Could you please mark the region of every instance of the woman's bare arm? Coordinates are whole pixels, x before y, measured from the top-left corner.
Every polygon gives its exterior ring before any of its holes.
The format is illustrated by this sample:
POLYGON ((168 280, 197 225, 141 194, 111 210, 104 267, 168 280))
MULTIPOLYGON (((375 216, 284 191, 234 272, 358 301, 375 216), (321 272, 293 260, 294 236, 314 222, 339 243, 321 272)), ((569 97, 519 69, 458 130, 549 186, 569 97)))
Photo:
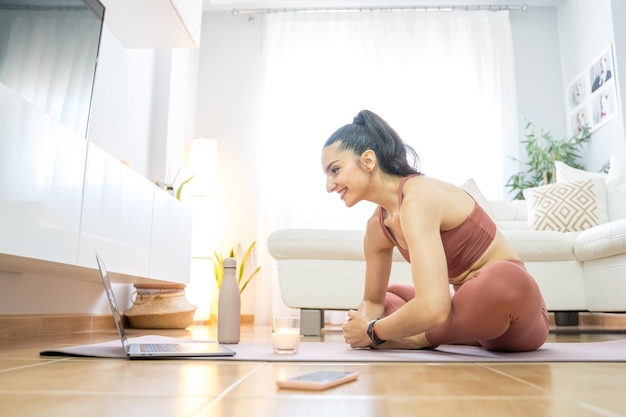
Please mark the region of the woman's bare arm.
POLYGON ((383 233, 378 218, 379 213, 378 208, 368 222, 364 239, 364 254, 366 262, 365 281, 363 300, 360 305, 358 311, 369 319, 373 319, 381 317, 383 313, 385 297, 391 270, 393 251, 393 245, 386 237, 383 233))
POLYGON ((446 258, 441 239, 440 231, 443 218, 448 214, 444 211, 450 206, 449 195, 435 184, 431 184, 427 181, 421 181, 420 187, 405 187, 405 194, 400 213, 402 239, 406 244, 411 256, 411 274, 416 296, 391 315, 376 323, 376 333, 382 340, 397 339, 419 334, 446 321, 451 305, 446 258))

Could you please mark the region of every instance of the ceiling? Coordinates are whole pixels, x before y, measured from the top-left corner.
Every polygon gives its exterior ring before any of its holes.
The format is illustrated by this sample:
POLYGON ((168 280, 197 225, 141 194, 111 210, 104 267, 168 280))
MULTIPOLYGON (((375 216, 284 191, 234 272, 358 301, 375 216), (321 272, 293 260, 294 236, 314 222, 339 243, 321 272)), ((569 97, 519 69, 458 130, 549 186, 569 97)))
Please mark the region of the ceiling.
POLYGON ((520 6, 527 5, 530 7, 556 7, 565 0, 392 0, 280 0, 203 0, 203 9, 206 11, 219 11, 235 9, 262 9, 273 8, 277 9, 290 8, 332 8, 363 7, 391 7, 434 6, 445 6, 508 5, 520 6))

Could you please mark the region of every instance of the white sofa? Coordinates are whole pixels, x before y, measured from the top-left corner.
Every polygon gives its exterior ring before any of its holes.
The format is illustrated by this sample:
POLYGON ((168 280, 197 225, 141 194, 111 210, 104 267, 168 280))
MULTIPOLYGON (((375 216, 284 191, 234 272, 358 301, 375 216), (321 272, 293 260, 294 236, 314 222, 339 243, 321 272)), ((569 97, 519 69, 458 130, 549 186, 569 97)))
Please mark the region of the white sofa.
MULTIPOLYGON (((563 233, 559 232, 526 230, 524 201, 504 202, 491 202, 504 236, 508 239, 537 281, 545 298, 549 311, 556 312, 626 312, 626 218, 603 224, 582 232, 563 233)), ((356 308, 361 300, 364 283, 365 264, 362 249, 363 231, 348 230, 284 229, 273 232, 268 239, 268 251, 277 261, 279 281, 282 299, 288 307, 302 309, 302 326, 304 334, 318 334, 323 324, 323 310, 346 310, 356 308)), ((409 265, 396 250, 390 282, 411 282, 409 265)))
MULTIPOLYGON (((577 312, 626 312, 626 216, 614 220, 604 219, 601 224, 578 232, 536 231, 528 220, 527 201, 487 201, 478 196, 478 200, 488 211, 538 282, 547 304, 548 310, 556 313, 557 324, 574 324, 558 318, 577 318, 577 312)), ((279 282, 283 301, 288 307, 301 309, 303 334, 318 335, 323 325, 323 310, 346 310, 356 308, 361 301, 364 282, 363 231, 349 230, 285 229, 273 232, 268 239, 268 251, 277 260, 279 282)), ((395 251, 390 282, 411 282, 409 264, 395 251)))

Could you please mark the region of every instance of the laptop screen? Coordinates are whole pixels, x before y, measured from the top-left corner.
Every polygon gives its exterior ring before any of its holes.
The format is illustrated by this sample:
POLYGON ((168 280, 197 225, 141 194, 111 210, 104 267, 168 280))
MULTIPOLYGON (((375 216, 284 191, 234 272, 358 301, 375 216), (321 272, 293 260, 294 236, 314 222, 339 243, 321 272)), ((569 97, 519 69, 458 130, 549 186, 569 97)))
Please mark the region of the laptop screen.
POLYGON ((102 260, 96 252, 96 258, 101 276, 102 280, 105 290, 118 331, 124 348, 127 353, 129 349, 127 337, 123 323, 111 285, 106 268, 102 260))

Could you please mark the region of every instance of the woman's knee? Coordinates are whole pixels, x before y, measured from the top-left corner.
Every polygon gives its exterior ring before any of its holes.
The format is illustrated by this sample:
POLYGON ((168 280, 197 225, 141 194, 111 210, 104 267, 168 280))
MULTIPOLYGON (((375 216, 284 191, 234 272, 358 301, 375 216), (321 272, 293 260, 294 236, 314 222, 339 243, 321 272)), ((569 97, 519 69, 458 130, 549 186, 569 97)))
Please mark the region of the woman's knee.
POLYGON ((388 316, 400 308, 404 305, 410 300, 414 298, 415 292, 413 287, 409 285, 405 284, 393 284, 388 287, 387 292, 385 297, 384 310, 384 316, 388 316))
POLYGON ((413 286, 409 284, 390 284, 387 289, 387 293, 393 294, 402 299, 406 302, 409 301, 415 297, 415 290, 413 286))

